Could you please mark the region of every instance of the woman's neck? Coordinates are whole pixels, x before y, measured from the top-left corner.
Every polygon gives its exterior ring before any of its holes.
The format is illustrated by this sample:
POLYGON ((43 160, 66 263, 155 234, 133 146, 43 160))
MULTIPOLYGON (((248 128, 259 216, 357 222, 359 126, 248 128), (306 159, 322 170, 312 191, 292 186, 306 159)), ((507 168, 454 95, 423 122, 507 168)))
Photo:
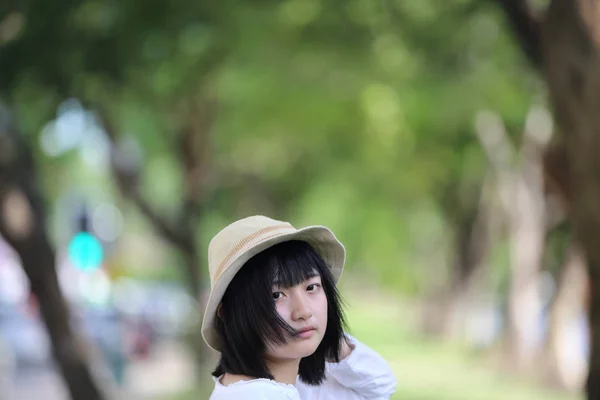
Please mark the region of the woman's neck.
POLYGON ((273 376, 275 381, 283 383, 295 385, 299 369, 299 359, 291 359, 287 360, 265 360, 268 368, 270 372, 273 376))

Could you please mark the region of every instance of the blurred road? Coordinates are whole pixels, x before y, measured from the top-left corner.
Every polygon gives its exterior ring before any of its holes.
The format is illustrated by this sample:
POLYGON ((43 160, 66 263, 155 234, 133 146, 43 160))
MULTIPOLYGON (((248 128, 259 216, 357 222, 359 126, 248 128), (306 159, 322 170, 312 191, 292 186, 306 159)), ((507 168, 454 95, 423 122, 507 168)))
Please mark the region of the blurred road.
MULTIPOLYGON (((193 360, 189 352, 180 344, 173 342, 158 344, 149 360, 136 361, 129 364, 126 371, 125 385, 116 392, 118 398, 130 400, 147 400, 159 398, 170 393, 175 393, 192 387, 194 378, 194 369, 193 360)), ((0 400, 68 400, 68 395, 61 378, 56 371, 48 368, 24 371, 10 382, 8 390, 0 390, 0 400)))

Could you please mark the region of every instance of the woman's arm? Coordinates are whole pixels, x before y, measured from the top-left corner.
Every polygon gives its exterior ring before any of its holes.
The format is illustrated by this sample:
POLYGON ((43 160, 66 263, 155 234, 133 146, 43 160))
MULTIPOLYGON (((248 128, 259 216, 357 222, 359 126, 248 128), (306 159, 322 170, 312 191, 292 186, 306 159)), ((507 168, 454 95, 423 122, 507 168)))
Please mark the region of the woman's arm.
POLYGON ((362 398, 367 399, 389 399, 396 389, 396 379, 388 363, 376 352, 346 333, 347 340, 343 343, 340 353, 340 363, 330 362, 327 363, 327 379, 333 379, 342 386, 353 391, 362 398))

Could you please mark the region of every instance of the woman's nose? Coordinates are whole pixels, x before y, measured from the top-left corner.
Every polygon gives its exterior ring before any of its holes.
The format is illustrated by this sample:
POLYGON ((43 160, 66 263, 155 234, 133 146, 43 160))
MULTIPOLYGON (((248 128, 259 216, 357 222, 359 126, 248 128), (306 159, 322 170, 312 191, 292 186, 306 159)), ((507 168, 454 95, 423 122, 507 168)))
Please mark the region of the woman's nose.
POLYGON ((308 300, 306 295, 302 294, 300 295, 294 296, 293 300, 292 319, 295 320, 305 320, 309 319, 312 315, 312 310, 310 306, 310 302, 308 300))

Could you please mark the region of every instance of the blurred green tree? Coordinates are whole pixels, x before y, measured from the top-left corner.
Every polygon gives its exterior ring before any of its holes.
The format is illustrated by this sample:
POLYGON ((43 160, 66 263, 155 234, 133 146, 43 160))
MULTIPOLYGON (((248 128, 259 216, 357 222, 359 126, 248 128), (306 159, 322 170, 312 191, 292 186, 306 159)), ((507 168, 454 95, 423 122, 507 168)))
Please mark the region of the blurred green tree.
MULTIPOLYGON (((70 0, 55 6, 32 0, 0 4, 0 96, 11 108, 40 166, 41 183, 51 202, 63 192, 81 165, 72 153, 50 158, 37 146, 38 134, 65 100, 76 97, 95 117, 110 141, 110 169, 117 188, 144 215, 160 237, 179 252, 186 282, 197 299, 207 286, 202 270, 207 238, 235 218, 258 212, 302 224, 314 223, 330 225, 348 247, 351 269, 379 285, 412 295, 441 291, 451 297, 465 291, 487 256, 498 243, 479 235, 495 200, 489 200, 489 165, 472 125, 478 110, 491 109, 505 122, 508 141, 518 146, 529 106, 544 103, 544 85, 528 67, 500 23, 500 13, 492 2, 469 0, 402 2, 292 0, 243 2, 228 1, 208 4, 151 1, 126 3, 70 0)), ((504 282, 510 276, 509 263, 502 263, 498 271, 486 272, 504 282)), ((497 281, 490 290, 507 291, 497 281)), ((93 183, 108 188, 106 181, 99 178, 93 183)))
POLYGON ((562 0, 543 2, 537 10, 524 0, 497 0, 497 4, 504 10, 509 24, 525 55, 546 80, 558 130, 558 135, 546 158, 546 170, 555 190, 559 192, 572 224, 577 240, 581 243, 586 260, 589 279, 589 314, 591 347, 586 392, 589 399, 600 398, 600 295, 597 289, 600 284, 600 253, 596 244, 600 229, 600 179, 598 173, 596 153, 600 147, 600 136, 598 132, 598 70, 593 59, 598 51, 597 31, 598 25, 596 18, 599 4, 592 2, 577 2, 562 0))

